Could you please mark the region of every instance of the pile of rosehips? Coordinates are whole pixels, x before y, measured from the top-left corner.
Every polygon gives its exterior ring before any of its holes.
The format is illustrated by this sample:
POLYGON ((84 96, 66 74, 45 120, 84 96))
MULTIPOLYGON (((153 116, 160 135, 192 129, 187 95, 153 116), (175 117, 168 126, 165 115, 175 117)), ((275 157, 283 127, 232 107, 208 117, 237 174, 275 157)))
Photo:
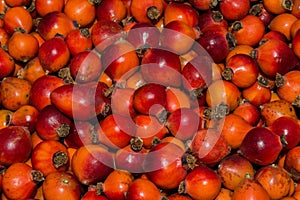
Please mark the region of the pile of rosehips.
POLYGON ((300 200, 300 132, 299 121, 300 113, 300 0, 91 0, 0 0, 0 150, 0 191, 2 200, 36 199, 41 200, 72 199, 93 200, 190 200, 267 199, 300 200))

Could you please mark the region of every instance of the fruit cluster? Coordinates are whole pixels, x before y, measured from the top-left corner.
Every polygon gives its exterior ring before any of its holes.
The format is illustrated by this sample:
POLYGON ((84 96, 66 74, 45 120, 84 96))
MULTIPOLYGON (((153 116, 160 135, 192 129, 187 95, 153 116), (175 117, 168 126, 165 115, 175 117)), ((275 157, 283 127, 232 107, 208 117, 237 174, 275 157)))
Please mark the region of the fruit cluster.
POLYGON ((39 200, 107 200, 228 200, 267 199, 300 200, 300 62, 300 0, 86 0, 0 0, 0 171, 0 191, 2 200, 34 199, 39 200))

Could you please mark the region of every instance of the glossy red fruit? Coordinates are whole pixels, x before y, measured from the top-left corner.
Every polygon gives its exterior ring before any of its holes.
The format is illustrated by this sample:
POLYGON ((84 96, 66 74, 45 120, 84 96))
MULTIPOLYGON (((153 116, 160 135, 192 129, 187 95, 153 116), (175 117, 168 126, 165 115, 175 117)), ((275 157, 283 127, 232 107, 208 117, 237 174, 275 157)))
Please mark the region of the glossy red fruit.
POLYGON ((169 112, 172 112, 180 108, 191 108, 191 103, 192 105, 193 101, 190 97, 183 89, 172 87, 167 87, 166 90, 166 99, 167 103, 166 108, 169 112))
POLYGON ((63 80, 63 79, 60 78, 56 76, 50 75, 44 75, 37 79, 32 85, 29 98, 30 104, 37 108, 38 110, 42 110, 46 106, 51 104, 50 95, 53 90, 65 84, 63 80))
POLYGON ((280 199, 286 196, 290 196, 294 191, 294 182, 293 180, 287 171, 283 168, 273 165, 269 165, 259 169, 255 174, 255 179, 256 179, 258 183, 260 183, 267 192, 272 199, 280 199))
POLYGON ((237 44, 239 45, 243 44, 248 45, 254 47, 260 42, 265 33, 265 26, 263 22, 257 17, 252 15, 248 15, 238 21, 236 21, 232 24, 231 29, 232 27, 232 32, 237 44))
POLYGON ((196 38, 198 38, 198 36, 195 32, 194 28, 186 23, 180 20, 174 20, 165 25, 161 33, 161 46, 177 54, 182 55, 186 53, 190 50, 192 49, 194 43, 196 38))
POLYGON ((96 17, 96 6, 95 1, 91 1, 85 0, 84 1, 80 0, 68 0, 65 4, 63 13, 65 13, 71 20, 76 22, 81 27, 87 27, 87 26, 92 24, 94 21, 96 17))
POLYGON ((14 113, 14 112, 9 110, 3 109, 0 112, 0 129, 7 127, 11 125, 11 120, 12 116, 14 113))
POLYGON ((87 28, 80 28, 82 29, 77 29, 73 30, 66 35, 65 40, 71 55, 73 56, 78 53, 88 50, 91 50, 93 46, 90 30, 87 28))
POLYGON ((27 62, 32 59, 37 55, 39 47, 38 41, 32 34, 28 33, 24 33, 17 31, 12 34, 12 35, 8 40, 6 44, 8 51, 8 52, 16 61, 27 62))
MULTIPOLYGON (((36 131, 32 133, 31 136, 31 138, 33 147, 34 149, 36 145, 43 141, 38 135, 36 131)), ((31 165, 31 161, 30 159, 30 163, 31 165)))
POLYGON ((177 20, 183 21, 184 22, 188 25, 192 27, 197 27, 199 23, 199 20, 201 20, 201 16, 199 19, 199 14, 196 9, 192 6, 188 4, 185 4, 178 2, 175 1, 167 5, 164 10, 164 23, 165 25, 172 21, 177 20))
POLYGON ((29 96, 31 88, 31 84, 29 81, 15 77, 10 76, 12 77, 7 77, 3 80, 1 82, 0 90, 2 106, 7 109, 14 111, 20 108, 21 106, 29 104, 29 96))
POLYGON ((126 170, 134 174, 140 174, 144 172, 143 165, 140 164, 144 162, 144 161, 147 154, 149 150, 144 149, 140 141, 142 140, 132 140, 130 145, 116 151, 115 156, 116 167, 119 169, 126 170))
POLYGON ((214 120, 214 112, 212 108, 204 105, 199 107, 194 108, 194 110, 199 116, 202 122, 199 127, 198 129, 205 129, 211 127, 215 127, 213 126, 217 124, 213 123, 217 121, 214 120))
POLYGON ((132 119, 127 116, 123 116, 116 113, 115 114, 111 114, 107 116, 101 121, 100 122, 100 126, 96 128, 99 140, 100 143, 104 144, 110 148, 115 149, 123 148, 129 144, 130 140, 135 134, 135 127, 133 122, 132 119))
POLYGON ((135 23, 129 30, 127 34, 127 40, 135 47, 138 52, 138 53, 141 57, 146 49, 151 47, 153 48, 158 47, 159 43, 160 36, 160 32, 158 28, 154 25, 150 23, 135 23))
POLYGON ((289 117, 293 119, 298 120, 295 109, 292 105, 292 104, 284 100, 280 99, 263 104, 261 107, 261 114, 262 118, 267 126, 269 126, 277 119, 284 116, 289 117))
POLYGON ((285 144, 282 148, 286 150, 291 149, 298 145, 300 141, 300 129, 299 125, 295 119, 285 116, 281 117, 280 117, 273 122, 269 127, 274 133, 278 135, 284 140, 285 144))
POLYGON ((257 125, 260 119, 260 112, 258 108, 254 105, 248 101, 244 100, 246 101, 242 101, 240 105, 232 112, 235 114, 241 117, 251 125, 253 126, 257 125))
POLYGON ((131 16, 130 6, 131 2, 131 0, 122 0, 122 1, 124 4, 126 8, 127 12, 127 17, 131 16))
POLYGON ((137 0, 131 0, 131 4, 130 9, 131 15, 139 22, 146 22, 155 24, 163 15, 163 13, 164 5, 162 0, 153 0, 145 2, 141 2, 137 0))
POLYGON ((300 6, 299 1, 295 1, 293 2, 293 6, 291 12, 291 13, 297 17, 298 19, 300 15, 300 14, 299 10, 300 12, 300 6))
POLYGON ((0 6, 0 10, 1 14, 4 14, 8 7, 8 6, 5 1, 6 0, 2 0, 0 6))
POLYGON ((5 0, 6 4, 11 7, 20 6, 28 6, 31 2, 31 0, 16 0, 18 1, 10 0, 5 0))
POLYGON ((62 138, 64 138, 69 135, 71 120, 61 112, 54 106, 53 105, 49 105, 45 107, 39 112, 36 123, 36 130, 40 137, 45 140, 58 140, 62 138))
POLYGON ((2 194, 3 191, 2 182, 4 173, 1 173, 0 178, 0 190, 2 194))
POLYGON ((298 146, 295 147, 287 151, 286 156, 284 162, 284 169, 286 169, 290 174, 290 175, 293 179, 293 180, 298 182, 300 179, 299 174, 300 170, 299 159, 300 147, 298 146))
POLYGON ((144 169, 148 178, 156 185, 161 188, 168 189, 173 189, 178 187, 180 183, 184 179, 187 174, 187 168, 184 164, 182 160, 184 155, 184 150, 177 145, 169 142, 164 142, 158 144, 150 150, 150 151, 147 155, 143 164, 144 169), (171 173, 174 176, 170 176, 171 173), (153 162, 155 160, 158 162, 153 162))
POLYGON ((256 16, 263 22, 265 26, 268 26, 270 22, 274 17, 274 14, 266 10, 266 9, 263 3, 257 2, 258 3, 254 3, 251 7, 249 11, 249 14, 256 16))
POLYGON ((211 25, 206 27, 201 31, 202 33, 201 37, 196 41, 207 51, 214 61, 214 62, 218 63, 225 59, 229 52, 231 48, 235 46, 235 45, 232 34, 228 32, 229 31, 225 28, 216 24, 215 25, 211 25))
POLYGON ((222 121, 219 122, 216 126, 216 127, 220 132, 221 134, 230 146, 230 147, 234 149, 238 149, 249 130, 253 127, 246 121, 241 117, 233 113, 230 113, 224 117, 222 121))
POLYGON ((36 12, 42 17, 51 12, 61 12, 63 9, 64 4, 64 0, 35 0, 35 4, 36 12))
POLYGON ((3 26, 9 35, 12 35, 15 31, 16 30, 21 30, 27 33, 30 33, 32 29, 33 25, 33 18, 28 10, 26 9, 22 6, 18 6, 14 7, 8 8, 3 17, 3 26))
POLYGON ((255 171, 253 165, 247 159, 243 157, 238 154, 233 154, 231 155, 230 155, 225 158, 219 163, 217 171, 221 178, 222 182, 223 185, 228 189, 233 190, 239 185, 241 181, 243 181, 246 176, 253 177, 255 173, 255 171))
POLYGON ((292 49, 295 54, 297 57, 298 58, 300 58, 300 40, 299 42, 300 38, 300 31, 297 31, 293 39, 292 40, 292 49))
POLYGON ((155 115, 164 110, 166 103, 166 97, 165 86, 154 83, 148 83, 135 90, 133 100, 133 105, 135 109, 139 112, 143 114, 150 114, 155 115))
POLYGON ((256 164, 262 166, 270 164, 274 162, 277 158, 283 147, 283 145, 281 142, 280 137, 271 131, 267 128, 263 127, 255 127, 250 130, 249 130, 244 139, 239 149, 241 154, 254 164, 256 164))
POLYGON ((109 200, 103 195, 98 195, 98 190, 96 186, 90 186, 86 192, 82 195, 81 200, 109 200))
POLYGON ((242 97, 246 100, 248 101, 255 106, 260 106, 266 103, 270 102, 272 94, 271 89, 267 80, 268 79, 263 78, 259 78, 261 77, 259 76, 257 81, 247 88, 244 88, 242 91, 242 97))
POLYGON ((21 126, 11 126, 0 129, 1 144, 0 147, 1 153, 2 151, 0 158, 0 164, 4 166, 8 166, 14 163, 21 162, 25 162, 29 157, 32 151, 32 142, 30 136, 30 132, 25 128, 21 126))
POLYGON ((197 132, 192 139, 190 148, 192 152, 200 163, 203 163, 207 165, 212 166, 218 163, 230 153, 231 149, 228 143, 222 135, 220 135, 219 131, 215 129, 202 129, 197 132))
POLYGON ((14 71, 15 67, 15 62, 13 58, 2 48, 0 48, 0 56, 1 54, 0 58, 1 62, 0 63, 0 79, 2 79, 7 76, 8 76, 14 71))
POLYGON ((70 60, 69 66, 71 75, 76 82, 80 83, 84 83, 98 80, 102 72, 102 66, 100 58, 95 51, 85 50, 87 51, 80 52, 73 56, 70 60))
POLYGON ((190 94, 194 97, 199 98, 203 95, 203 91, 211 84, 212 80, 212 63, 213 61, 208 58, 199 57, 197 56, 184 65, 183 69, 182 70, 183 81, 183 85, 186 90, 190 92, 190 94))
POLYGON ((181 85, 181 76, 180 72, 181 70, 181 65, 179 57, 177 54, 167 50, 162 49, 158 49, 152 48, 154 49, 148 49, 143 56, 143 57, 141 61, 141 72, 146 82, 158 84, 160 84, 164 86, 172 86, 177 87, 181 85))
POLYGON ((198 129, 199 123, 201 123, 199 116, 191 109, 189 108, 180 108, 170 113, 168 117, 166 122, 166 126, 172 135, 182 140, 184 140, 191 139, 198 129))
POLYGON ((98 20, 104 19, 116 22, 116 23, 120 23, 127 15, 127 9, 125 3, 121 0, 115 0, 111 1, 109 0, 105 0, 101 2, 97 7, 96 15, 98 20))
POLYGON ((125 197, 126 200, 137 199, 144 200, 151 199, 156 200, 160 200, 162 197, 162 195, 160 191, 154 183, 147 179, 143 178, 137 178, 130 184, 125 197))
POLYGON ((261 41, 260 40, 260 44, 263 44, 265 41, 274 39, 279 40, 280 40, 287 43, 288 41, 285 35, 277 31, 269 31, 265 33, 261 41))
MULTIPOLYGON (((290 28, 290 33, 291 39, 293 39, 297 33, 300 28, 300 20, 297 19, 294 23, 293 22, 290 28)), ((285 35, 283 33, 280 34, 285 35)))
POLYGON ((266 190, 252 177, 245 177, 240 183, 234 190, 232 196, 232 200, 238 200, 243 199, 247 200, 254 199, 265 200, 269 200, 271 199, 266 190))
POLYGON ((206 101, 209 106, 216 110, 216 116, 214 117, 221 118, 225 115, 228 114, 228 111, 233 111, 239 104, 241 100, 241 93, 238 87, 233 83, 229 81, 223 80, 216 80, 208 87, 206 95, 206 101))
POLYGON ((291 103, 295 106, 299 107, 299 95, 298 97, 300 85, 299 76, 300 74, 298 70, 293 70, 288 72, 284 75, 277 74, 276 77, 275 81, 276 85, 277 86, 276 91, 280 98, 285 100, 291 103))
POLYGON ((113 114, 117 114, 129 117, 134 117, 135 113, 135 111, 133 107, 133 95, 135 90, 132 88, 120 88, 116 87, 113 91, 111 97, 111 109, 113 114))
POLYGON ((5 47, 6 44, 10 37, 10 36, 3 27, 0 27, 0 42, 1 44, 0 45, 2 48, 5 47))
POLYGON ((118 40, 124 37, 122 33, 123 30, 121 25, 115 22, 108 20, 101 19, 103 20, 99 20, 92 26, 91 35, 92 42, 96 49, 102 52, 105 48, 109 46, 118 40))
POLYGON ((38 53, 38 57, 40 61, 43 68, 51 73, 56 72, 65 66, 68 62, 70 58, 70 52, 64 40, 64 39, 59 36, 50 39, 44 42, 40 47, 38 53))
POLYGON ((120 170, 116 169, 108 175, 104 182, 99 184, 101 189, 100 189, 99 193, 101 194, 103 193, 107 198, 111 199, 120 200, 124 200, 127 192, 130 185, 134 180, 134 178, 130 172, 124 170, 120 170))
POLYGON ((106 96, 105 92, 108 88, 107 85, 102 82, 91 82, 84 84, 70 84, 61 86, 52 91, 50 95, 51 103, 56 106, 59 110, 69 117, 74 119, 81 120, 88 120, 100 115, 106 116, 110 112, 109 100, 106 96))
POLYGON ((218 195, 215 199, 216 200, 231 200, 232 192, 231 190, 225 188, 221 188, 221 189, 218 195))
MULTIPOLYGON (((167 142, 174 144, 178 146, 183 150, 186 151, 190 144, 189 143, 185 143, 185 141, 179 139, 173 136, 170 136, 168 135, 162 139, 161 140, 156 142, 154 145, 155 146, 157 144, 167 142)), ((183 158, 184 164, 190 164, 186 166, 189 168, 187 169, 191 169, 192 168, 194 163, 193 156, 190 156, 189 152, 185 152, 187 153, 183 158), (189 158, 189 157, 193 159, 190 160, 193 162, 185 162, 186 160, 184 159, 189 158)))
POLYGON ((221 180, 218 174, 210 168, 206 166, 202 165, 195 167, 193 170, 188 173, 185 179, 180 185, 178 189, 178 193, 183 194, 181 193, 187 194, 196 200, 205 199, 214 199, 219 193, 221 189, 221 180), (206 191, 207 192, 202 192, 202 191, 206 191))
POLYGON ((297 17, 290 13, 281 13, 283 14, 276 15, 271 21, 269 25, 269 29, 272 31, 277 31, 281 33, 286 37, 288 41, 290 41, 292 37, 292 33, 294 32, 291 28, 293 24, 297 24, 295 23, 298 19, 297 17))
MULTIPOLYGON (((226 62, 233 56, 236 54, 242 54, 249 55, 250 51, 253 50, 253 47, 252 47, 248 45, 236 45, 229 53, 226 58, 225 61, 226 62)), ((223 66, 219 64, 219 67, 222 69, 219 71, 222 71, 225 66, 223 66)))
POLYGON ((64 145, 58 141, 54 140, 44 140, 42 141, 36 145, 32 152, 31 157, 31 161, 33 169, 41 171, 45 177, 46 176, 53 172, 63 172, 67 170, 69 165, 69 154, 65 145, 64 145))
POLYGON ((54 11, 45 15, 39 22, 37 26, 37 30, 41 36, 44 40, 48 40, 55 37, 55 36, 59 35, 63 37, 66 37, 68 33, 77 28, 75 23, 65 14, 62 12, 54 11))
POLYGON ((62 198, 64 199, 75 200, 80 198, 81 196, 82 188, 80 184, 74 175, 68 172, 55 172, 51 173, 47 176, 46 177, 42 185, 42 189, 45 199, 50 199, 57 200, 62 198))
POLYGON ((250 5, 251 5, 249 0, 224 0, 219 3, 219 5, 220 11, 224 17, 226 19, 230 21, 240 20, 241 19, 247 15, 250 9, 250 5))
POLYGON ((218 5, 218 1, 212 0, 189 0, 188 2, 197 9, 202 11, 206 11, 211 9, 212 8, 216 7, 218 5))
POLYGON ((273 1, 267 0, 263 2, 264 7, 270 12, 277 15, 283 13, 287 12, 292 9, 293 5, 292 1, 288 0, 279 0, 273 1))
POLYGON ((255 58, 259 65, 260 69, 266 76, 274 79, 277 73, 282 74, 282 75, 286 73, 295 67, 298 61, 295 55, 292 50, 287 44, 282 41, 278 40, 268 40, 258 47, 252 51, 251 52, 252 57, 255 58))
POLYGON ((3 176, 2 182, 3 194, 10 199, 27 199, 32 198, 35 194, 38 187, 38 184, 44 180, 43 174, 41 172, 34 170, 30 166, 25 163, 19 162, 17 162, 8 167, 5 172, 3 176))
POLYGON ((82 121, 76 120, 75 122, 71 123, 70 128, 69 135, 64 138, 64 143, 67 145, 65 146, 77 148, 82 146, 90 144, 94 144, 98 142, 97 136, 94 125, 90 122, 86 121, 82 121))
POLYGON ((191 197, 190 197, 187 195, 175 193, 174 193, 167 197, 168 199, 169 200, 192 200, 191 197))
POLYGON ((136 129, 135 138, 136 141, 141 140, 142 142, 142 146, 145 148, 149 149, 154 145, 154 141, 163 139, 168 133, 168 129, 166 127, 165 123, 160 123, 156 117, 148 115, 138 114, 133 119, 136 125, 136 129))
POLYGON ((29 105, 25 105, 21 107, 14 112, 11 117, 11 124, 17 126, 23 126, 27 128, 32 133, 35 129, 36 123, 37 117, 38 119, 39 111, 33 106, 29 105))
POLYGON ((133 45, 128 42, 124 40, 123 41, 117 42, 111 45, 104 50, 101 55, 102 65, 103 63, 103 68, 105 69, 105 73, 115 81, 119 81, 127 78, 131 75, 138 69, 139 63, 139 59, 137 54, 133 45))
POLYGON ((218 10, 211 10, 211 9, 204 12, 199 15, 199 26, 200 30, 204 29, 207 26, 214 24, 216 24, 225 28, 228 28, 228 23, 224 18, 220 11, 218 10))
POLYGON ((42 66, 41 65, 39 58, 36 55, 36 57, 27 62, 25 66, 24 67, 19 69, 17 74, 19 78, 22 78, 29 81, 32 85, 33 83, 33 82, 42 76, 46 75, 46 73, 42 66))
POLYGON ((240 88, 245 88, 251 86, 257 80, 259 72, 259 67, 257 63, 254 59, 247 55, 243 54, 237 54, 233 56, 226 62, 226 66, 222 73, 223 78, 232 82, 240 88))
POLYGON ((108 151, 106 147, 100 145, 93 144, 89 145, 86 145, 79 148, 77 150, 74 154, 71 162, 72 170, 75 176, 79 181, 81 183, 85 185, 96 184, 97 182, 104 181, 107 176, 113 171, 114 163, 114 158, 112 153, 108 151))

